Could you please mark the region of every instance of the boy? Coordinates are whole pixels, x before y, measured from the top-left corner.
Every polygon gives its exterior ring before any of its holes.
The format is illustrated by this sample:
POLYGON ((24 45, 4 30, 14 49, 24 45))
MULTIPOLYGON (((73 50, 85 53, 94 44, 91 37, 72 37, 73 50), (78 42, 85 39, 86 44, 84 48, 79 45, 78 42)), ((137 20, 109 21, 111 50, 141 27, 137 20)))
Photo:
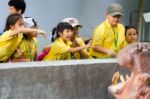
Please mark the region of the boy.
POLYGON ((17 13, 23 15, 25 11, 26 7, 26 4, 24 0, 11 0, 8 2, 9 8, 9 13, 12 14, 17 13))

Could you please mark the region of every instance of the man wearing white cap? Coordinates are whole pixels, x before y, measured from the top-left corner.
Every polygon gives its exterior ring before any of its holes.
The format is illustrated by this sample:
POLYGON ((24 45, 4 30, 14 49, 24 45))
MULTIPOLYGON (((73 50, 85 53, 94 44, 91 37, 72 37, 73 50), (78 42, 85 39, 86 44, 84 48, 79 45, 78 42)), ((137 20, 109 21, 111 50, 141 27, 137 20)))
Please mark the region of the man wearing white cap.
POLYGON ((110 5, 109 6, 107 9, 106 15, 106 19, 103 23, 96 27, 94 31, 93 38, 92 46, 94 46, 94 47, 90 49, 90 55, 96 58, 106 58, 115 57, 119 51, 120 50, 124 47, 125 35, 124 36, 125 31, 124 26, 121 24, 120 23, 121 18, 123 15, 123 9, 120 4, 114 3, 110 5))
MULTIPOLYGON (((79 46, 77 47, 81 46, 85 46, 85 44, 83 40, 79 37, 79 28, 82 28, 82 24, 81 26, 76 18, 66 18, 61 21, 63 22, 67 22, 72 25, 73 29, 73 34, 74 32, 72 39, 71 40, 73 43, 73 47, 76 47, 79 46)), ((91 57, 88 52, 87 49, 82 50, 81 52, 77 52, 73 55, 75 59, 92 58, 91 57)))

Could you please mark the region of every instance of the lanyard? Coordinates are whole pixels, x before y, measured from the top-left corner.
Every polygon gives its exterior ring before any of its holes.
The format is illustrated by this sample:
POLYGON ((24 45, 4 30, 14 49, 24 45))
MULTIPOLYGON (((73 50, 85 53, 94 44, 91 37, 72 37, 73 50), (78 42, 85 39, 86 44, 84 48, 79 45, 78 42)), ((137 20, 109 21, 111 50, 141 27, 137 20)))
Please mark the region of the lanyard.
POLYGON ((26 45, 28 45, 28 52, 30 61, 35 61, 35 57, 36 59, 35 54, 36 47, 33 39, 31 41, 27 41, 30 43, 26 45), (33 55, 34 53, 34 57, 33 55))
POLYGON ((114 43, 115 48, 117 48, 118 36, 118 32, 115 32, 114 28, 112 28, 113 31, 115 36, 114 43))

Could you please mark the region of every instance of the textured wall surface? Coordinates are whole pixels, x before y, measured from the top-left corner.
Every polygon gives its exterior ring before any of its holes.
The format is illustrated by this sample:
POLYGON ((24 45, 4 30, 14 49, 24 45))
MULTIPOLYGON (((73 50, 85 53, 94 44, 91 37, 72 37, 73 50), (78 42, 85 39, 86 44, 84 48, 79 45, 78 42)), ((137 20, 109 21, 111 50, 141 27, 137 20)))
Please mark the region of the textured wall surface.
POLYGON ((110 59, 106 60, 83 60, 73 61, 75 60, 67 61, 62 61, 44 62, 22 63, 18 63, 10 64, 12 63, 4 64, 0 64, 0 99, 114 99, 111 94, 109 94, 107 89, 108 87, 111 83, 111 79, 113 74, 118 68, 115 59, 110 59))

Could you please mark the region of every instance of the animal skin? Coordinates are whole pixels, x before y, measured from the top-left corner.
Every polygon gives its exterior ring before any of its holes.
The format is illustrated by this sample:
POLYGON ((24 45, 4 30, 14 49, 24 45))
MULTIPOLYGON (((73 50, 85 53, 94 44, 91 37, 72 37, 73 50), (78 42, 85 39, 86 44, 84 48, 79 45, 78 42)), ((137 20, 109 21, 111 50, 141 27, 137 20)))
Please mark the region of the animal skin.
POLYGON ((109 92, 110 92, 114 95, 116 99, 150 99, 150 43, 146 42, 143 42, 139 43, 135 43, 128 46, 119 52, 118 56, 117 57, 118 63, 119 65, 129 69, 131 72, 131 76, 124 82, 116 84, 113 84, 108 87, 109 92))

